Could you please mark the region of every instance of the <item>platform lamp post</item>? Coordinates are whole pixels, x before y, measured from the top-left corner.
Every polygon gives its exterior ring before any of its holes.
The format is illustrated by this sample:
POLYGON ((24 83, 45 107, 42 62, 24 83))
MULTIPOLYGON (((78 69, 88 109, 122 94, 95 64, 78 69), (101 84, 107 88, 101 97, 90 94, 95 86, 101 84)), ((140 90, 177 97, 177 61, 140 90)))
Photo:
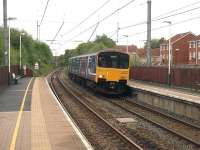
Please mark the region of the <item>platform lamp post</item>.
POLYGON ((172 53, 171 44, 171 26, 172 22, 170 21, 166 21, 162 22, 165 23, 169 24, 169 36, 168 51, 168 84, 170 87, 171 83, 171 60, 172 56, 171 51, 172 53))
POLYGON ((8 33, 9 31, 8 36, 9 36, 8 41, 9 45, 8 43, 8 57, 9 55, 8 60, 9 74, 9 79, 10 81, 11 71, 11 56, 10 58, 11 54, 11 51, 10 53, 11 45, 10 47, 11 43, 11 39, 10 41, 11 37, 10 25, 10 21, 18 19, 14 17, 10 17, 8 18, 7 18, 9 26, 9 28, 8 33))
POLYGON ((23 32, 21 32, 20 35, 20 72, 22 69, 22 36, 26 34, 23 32))
POLYGON ((127 42, 126 40, 127 43, 126 50, 127 54, 129 52, 128 47, 128 35, 124 35, 122 36, 126 37, 127 42))

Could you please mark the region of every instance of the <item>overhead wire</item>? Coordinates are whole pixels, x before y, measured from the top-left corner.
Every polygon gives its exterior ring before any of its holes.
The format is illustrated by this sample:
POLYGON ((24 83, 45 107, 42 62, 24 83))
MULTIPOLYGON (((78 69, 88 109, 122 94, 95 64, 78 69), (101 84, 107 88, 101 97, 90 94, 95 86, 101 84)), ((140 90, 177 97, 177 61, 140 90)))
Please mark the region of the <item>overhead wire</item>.
MULTIPOLYGON (((171 17, 179 15, 193 11, 199 9, 200 7, 196 7, 194 8, 180 12, 173 14, 163 17, 159 18, 155 17, 152 21, 152 22, 161 20, 171 17)), ((117 12, 128 5, 134 1, 135 0, 131 1, 121 7, 105 17, 101 20, 98 22, 102 22, 103 21, 117 12)), ((137 26, 146 24, 146 21, 144 21, 134 24, 122 27, 119 27, 119 30, 121 30, 137 26)), ((72 40, 73 39, 89 30, 95 26, 96 26, 97 23, 89 27, 84 30, 70 39, 71 40, 67 40, 67 42, 72 40)), ((180 9, 179 7, 179 10, 190 6, 193 4, 193 5, 196 4, 200 3, 200 1, 199 1, 195 3, 194 3, 181 7, 180 9)), ((169 14, 171 12, 175 12, 175 11, 176 10, 173 10, 167 13, 164 14, 169 14)), ((115 33, 118 30, 114 30, 115 33)), ((178 12, 178 9, 177 8, 176 12, 177 10, 178 12)), ((160 14, 159 16, 161 16, 160 14)))
MULTIPOLYGON (((169 14, 173 12, 180 11, 178 10, 183 9, 194 5, 200 3, 200 1, 198 1, 194 3, 191 3, 182 7, 172 10, 163 14, 159 15, 155 17, 152 18, 155 19, 151 21, 156 21, 161 20, 161 18, 157 18, 168 14, 169 14)), ((137 26, 146 24, 148 22, 146 21, 141 21, 141 22, 134 24, 126 26, 120 27, 119 26, 119 30, 121 30, 137 26)), ((176 15, 181 15, 179 14, 175 13, 177 14, 173 14, 166 17, 162 17, 162 19, 168 18, 176 15)), ((110 33, 105 33, 106 35, 108 34, 112 34, 113 32, 117 32, 117 30, 113 30, 113 31, 108 32, 110 33)), ((192 11, 197 9, 198 7, 197 8, 190 10, 185 11, 184 13, 192 11)))
POLYGON ((130 1, 119 8, 115 10, 111 13, 106 16, 96 23, 90 26, 82 31, 71 38, 65 41, 68 42, 72 40, 82 34, 96 26, 97 24, 102 22, 106 20, 112 16, 116 13, 129 5, 135 1, 137 0, 132 0, 130 1))
POLYGON ((180 12, 170 15, 156 19, 151 20, 153 21, 157 21, 171 17, 179 15, 193 11, 199 9, 200 7, 196 7, 185 11, 180 12))
POLYGON ((94 15, 109 3, 111 0, 108 0, 105 2, 99 7, 85 18, 79 23, 72 28, 70 30, 63 34, 63 36, 70 33, 76 29, 82 24, 88 20, 88 19, 94 15))
POLYGON ((42 23, 45 15, 46 13, 47 8, 50 0, 47 0, 47 2, 42 16, 39 26, 41 26, 42 23))
MULTIPOLYGON (((171 17, 179 15, 190 12, 195 10, 200 9, 200 7, 197 7, 184 11, 173 14, 163 17, 155 19, 152 19, 152 23, 153 22, 165 19, 171 17)), ((134 24, 122 27, 120 27, 120 31, 121 30, 133 27, 145 24, 148 22, 145 21, 144 21, 134 24)))
POLYGON ((183 6, 170 11, 162 14, 155 17, 153 18, 155 19, 169 14, 177 11, 181 9, 187 8, 188 7, 193 6, 199 3, 200 3, 200 1, 196 1, 198 2, 191 3, 183 6))
POLYGON ((96 31, 98 26, 99 26, 99 22, 94 29, 88 40, 88 42, 89 42, 93 35, 96 31))
MULTIPOLYGON (((176 22, 170 25, 172 26, 187 22, 198 19, 200 19, 200 16, 196 17, 195 17, 188 19, 177 22, 176 22)), ((131 37, 137 35, 143 34, 147 32, 147 30, 140 32, 129 35, 127 36, 131 37)), ((152 31, 158 30, 164 28, 169 27, 169 25, 167 25, 158 27, 152 29, 152 31)), ((125 37, 121 37, 120 39, 125 39, 125 37)))
POLYGON ((51 42, 52 45, 53 43, 61 30, 64 24, 64 20, 61 25, 53 38, 51 42))
MULTIPOLYGON (((152 21, 157 21, 162 20, 167 18, 172 17, 186 13, 199 9, 200 7, 197 7, 180 12, 172 14, 171 14, 172 13, 178 11, 182 10, 180 9, 184 9, 186 8, 197 4, 200 3, 200 1, 199 1, 192 3, 179 8, 173 10, 168 12, 155 17, 154 17, 152 21), (168 15, 167 17, 164 15, 168 15), (169 15, 168 14, 170 14, 172 15, 169 15), (163 15, 164 17, 162 17, 163 15)), ((75 38, 89 30, 96 26, 97 26, 97 24, 104 21, 112 16, 117 12, 124 8, 136 0, 131 0, 133 1, 130 1, 121 7, 117 9, 96 23, 83 30, 78 34, 74 36, 70 39, 66 41, 66 42, 70 41, 75 38)), ((119 30, 121 30, 129 28, 140 25, 146 24, 146 21, 143 21, 135 24, 122 27, 119 28, 119 30)), ((197 19, 197 17, 196 17, 194 18, 193 18, 179 22, 172 24, 174 25, 178 24, 192 20, 197 19)), ((109 37, 113 37, 116 34, 117 30, 113 30, 115 31, 109 32, 111 35, 111 33, 113 34, 109 37)), ((151 29, 154 30, 152 31, 156 30, 167 27, 168 26, 162 26, 160 27, 151 29)), ((139 34, 145 33, 148 31, 146 31, 142 32, 136 33, 136 35, 139 34)), ((122 39, 121 37, 120 39, 122 39)))

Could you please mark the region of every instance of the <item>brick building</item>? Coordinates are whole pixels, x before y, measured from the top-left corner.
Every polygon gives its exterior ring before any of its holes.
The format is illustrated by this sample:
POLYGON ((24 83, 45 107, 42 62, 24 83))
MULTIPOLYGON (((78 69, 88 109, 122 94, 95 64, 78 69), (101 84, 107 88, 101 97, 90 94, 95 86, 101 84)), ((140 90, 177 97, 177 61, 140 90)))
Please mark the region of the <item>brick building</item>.
MULTIPOLYGON (((171 39, 172 56, 172 64, 174 65, 185 64, 189 64, 189 41, 191 41, 197 37, 192 33, 190 32, 188 32, 184 33, 178 34, 172 37, 171 37, 170 41, 171 39)), ((168 64, 168 51, 169 47, 168 45, 169 41, 167 40, 160 44, 160 56, 161 64, 168 64)))
MULTIPOLYGON (((151 59, 152 58, 151 62, 152 60, 152 65, 159 65, 160 63, 160 49, 158 48, 153 48, 155 49, 151 49, 151 53, 152 54, 151 57, 152 55, 151 59)), ((139 49, 138 48, 136 52, 139 57, 142 64, 146 64, 147 62, 146 49, 142 48, 139 49)))
POLYGON ((200 64, 200 35, 196 37, 190 41, 189 42, 189 64, 200 64))
MULTIPOLYGON (((131 54, 135 54, 137 50, 137 46, 135 45, 128 45, 128 53, 131 54)), ((127 52, 127 45, 118 45, 114 48, 119 50, 121 51, 126 52, 127 52)))

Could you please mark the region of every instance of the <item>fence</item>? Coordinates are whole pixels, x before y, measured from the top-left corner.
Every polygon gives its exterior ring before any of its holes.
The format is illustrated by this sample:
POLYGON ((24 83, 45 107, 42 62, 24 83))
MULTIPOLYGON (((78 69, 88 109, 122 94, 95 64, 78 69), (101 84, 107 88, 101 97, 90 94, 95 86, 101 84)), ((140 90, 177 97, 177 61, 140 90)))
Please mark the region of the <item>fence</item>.
MULTIPOLYGON (((168 68, 165 66, 155 66, 157 67, 150 66, 152 67, 146 66, 132 66, 130 72, 130 78, 132 79, 145 81, 158 83, 163 84, 167 84, 168 74, 168 68)), ((188 87, 192 87, 196 82, 200 83, 200 67, 190 66, 175 66, 171 68, 171 84, 177 86, 188 87)))
POLYGON ((8 85, 8 67, 4 66, 0 66, 0 86, 3 86, 8 85))
MULTIPOLYGON (((6 66, 0 66, 0 86, 4 86, 8 85, 9 75, 8 67, 6 66)), ((19 71, 19 65, 12 65, 11 68, 11 72, 16 74, 17 76, 20 72, 19 71)))

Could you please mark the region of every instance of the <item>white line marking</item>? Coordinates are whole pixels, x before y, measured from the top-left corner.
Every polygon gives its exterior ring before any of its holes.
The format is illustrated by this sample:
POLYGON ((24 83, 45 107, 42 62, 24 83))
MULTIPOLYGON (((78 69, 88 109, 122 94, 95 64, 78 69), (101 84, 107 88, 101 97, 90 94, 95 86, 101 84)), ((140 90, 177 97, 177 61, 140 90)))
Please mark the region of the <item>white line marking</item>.
POLYGON ((22 102, 20 106, 20 109, 18 114, 16 123, 15 128, 13 133, 11 142, 10 147, 10 148, 8 149, 13 150, 15 149, 17 137, 21 121, 22 116, 25 103, 28 90, 33 78, 31 78, 31 80, 29 82, 25 92, 24 95, 22 102))

